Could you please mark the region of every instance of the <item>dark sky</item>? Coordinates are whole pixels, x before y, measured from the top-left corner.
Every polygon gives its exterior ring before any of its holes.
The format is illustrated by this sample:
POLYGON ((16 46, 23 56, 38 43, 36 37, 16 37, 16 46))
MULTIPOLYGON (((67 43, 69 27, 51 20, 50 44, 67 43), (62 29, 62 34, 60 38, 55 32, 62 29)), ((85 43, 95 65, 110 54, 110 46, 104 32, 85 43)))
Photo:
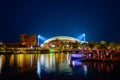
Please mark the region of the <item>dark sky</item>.
POLYGON ((82 34, 82 33, 86 33, 86 40, 91 41, 91 40, 98 41, 102 40, 111 41, 120 41, 120 4, 119 0, 1 0, 0 3, 1 13, 0 16, 0 40, 5 41, 17 41, 21 33, 35 34, 37 35, 39 34, 47 38, 48 38, 59 35, 64 35, 69 36, 76 37, 82 34))

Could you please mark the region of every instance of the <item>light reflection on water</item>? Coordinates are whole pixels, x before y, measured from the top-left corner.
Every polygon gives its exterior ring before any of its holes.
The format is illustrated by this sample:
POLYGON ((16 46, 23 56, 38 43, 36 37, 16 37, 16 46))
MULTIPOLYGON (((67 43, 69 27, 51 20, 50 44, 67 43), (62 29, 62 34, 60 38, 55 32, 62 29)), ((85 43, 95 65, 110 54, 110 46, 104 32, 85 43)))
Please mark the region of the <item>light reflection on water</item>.
POLYGON ((2 66, 2 56, 0 56, 0 72, 1 74, 2 66))
MULTIPOLYGON (((118 63, 102 62, 87 62, 73 61, 69 60, 71 59, 71 54, 67 53, 51 53, 47 54, 48 53, 44 54, 20 54, 4 55, 0 55, 0 74, 2 74, 6 72, 3 70, 9 69, 7 68, 12 69, 9 67, 14 67, 19 68, 19 73, 23 73, 27 71, 33 73, 31 72, 36 72, 39 78, 40 78, 44 75, 53 73, 57 74, 66 75, 71 75, 75 77, 78 76, 87 77, 91 74, 99 75, 100 77, 99 73, 103 73, 101 72, 107 73, 111 73, 116 71, 119 72, 115 74, 117 74, 120 73, 120 68, 118 63)), ((7 70, 6 73, 10 72, 12 70, 7 70)))
POLYGON ((37 73, 39 77, 40 79, 41 77, 41 68, 40 61, 40 57, 38 57, 37 64, 37 73))

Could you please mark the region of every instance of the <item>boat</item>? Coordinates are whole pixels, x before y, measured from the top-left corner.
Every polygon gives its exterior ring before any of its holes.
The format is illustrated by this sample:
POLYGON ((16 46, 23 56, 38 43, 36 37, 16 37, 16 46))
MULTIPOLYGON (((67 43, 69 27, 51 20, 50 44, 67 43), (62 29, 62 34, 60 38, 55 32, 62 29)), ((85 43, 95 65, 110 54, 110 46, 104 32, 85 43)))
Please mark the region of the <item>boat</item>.
POLYGON ((86 60, 86 55, 82 53, 73 53, 75 54, 71 54, 71 60, 77 60, 82 61, 86 60))

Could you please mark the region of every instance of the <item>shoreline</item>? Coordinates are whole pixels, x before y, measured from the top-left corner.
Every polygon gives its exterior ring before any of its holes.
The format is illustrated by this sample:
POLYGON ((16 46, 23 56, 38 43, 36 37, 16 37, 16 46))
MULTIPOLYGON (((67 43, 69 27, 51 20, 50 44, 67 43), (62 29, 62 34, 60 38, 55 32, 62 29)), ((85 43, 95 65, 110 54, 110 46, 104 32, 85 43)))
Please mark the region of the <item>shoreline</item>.
MULTIPOLYGON (((112 58, 86 58, 82 59, 78 58, 72 59, 70 60, 72 61, 76 60, 82 62, 90 62, 88 61, 93 62, 120 62, 120 58, 117 58, 113 57, 115 58, 110 59, 112 58)), ((12 55, 12 54, 14 55, 17 54, 15 55, 20 54, 51 54, 48 52, 46 52, 42 53, 44 52, 41 53, 40 51, 32 52, 34 51, 30 52, 26 51, 26 53, 21 52, 17 53, 13 52, 0 52, 0 55, 12 55)), ((56 53, 58 53, 57 51, 56 53)), ((66 54, 65 52, 64 54, 66 54)), ((70 54, 72 54, 71 52, 70 54)))

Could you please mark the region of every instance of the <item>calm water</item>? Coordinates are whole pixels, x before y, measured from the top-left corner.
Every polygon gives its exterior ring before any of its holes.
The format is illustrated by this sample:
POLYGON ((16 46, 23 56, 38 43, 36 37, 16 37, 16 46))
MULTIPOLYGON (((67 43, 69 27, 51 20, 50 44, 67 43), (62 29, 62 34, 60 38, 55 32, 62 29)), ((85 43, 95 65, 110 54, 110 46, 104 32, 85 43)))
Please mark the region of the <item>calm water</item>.
POLYGON ((119 63, 107 62, 89 62, 71 61, 70 58, 71 54, 67 53, 49 53, 47 54, 18 54, 4 55, 0 55, 0 80, 67 80, 65 79, 74 80, 113 80, 117 79, 120 80, 120 68, 119 63))

